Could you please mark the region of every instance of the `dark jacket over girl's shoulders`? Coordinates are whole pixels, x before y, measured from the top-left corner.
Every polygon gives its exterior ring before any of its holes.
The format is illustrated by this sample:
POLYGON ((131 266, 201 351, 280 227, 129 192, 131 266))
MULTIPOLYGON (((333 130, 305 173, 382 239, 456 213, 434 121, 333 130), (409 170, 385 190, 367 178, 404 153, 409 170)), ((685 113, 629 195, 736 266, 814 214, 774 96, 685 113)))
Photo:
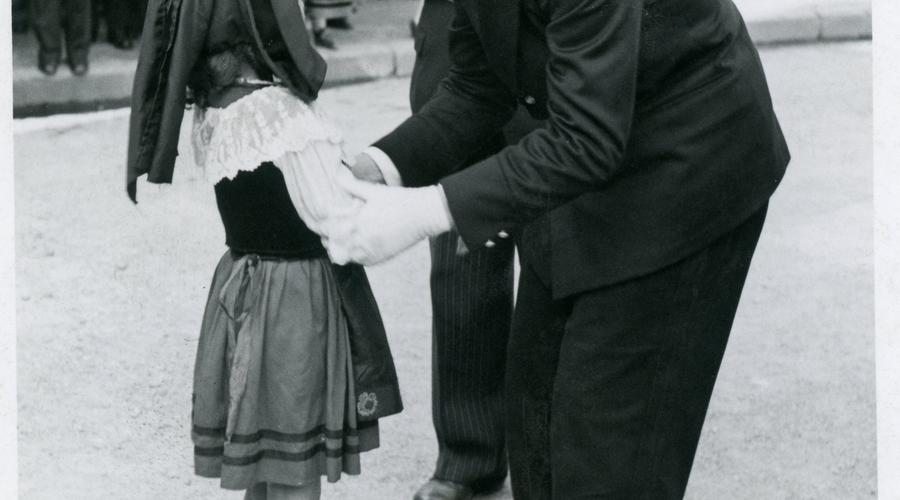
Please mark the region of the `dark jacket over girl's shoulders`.
POLYGON ((187 99, 187 86, 193 69, 200 58, 239 43, 247 43, 254 46, 274 77, 283 82, 300 98, 308 102, 315 99, 324 79, 326 68, 324 60, 311 46, 298 3, 294 0, 151 0, 146 17, 138 63, 133 88, 127 164, 127 191, 132 200, 136 202, 136 179, 147 173, 149 182, 160 183, 171 182, 182 120, 187 99))

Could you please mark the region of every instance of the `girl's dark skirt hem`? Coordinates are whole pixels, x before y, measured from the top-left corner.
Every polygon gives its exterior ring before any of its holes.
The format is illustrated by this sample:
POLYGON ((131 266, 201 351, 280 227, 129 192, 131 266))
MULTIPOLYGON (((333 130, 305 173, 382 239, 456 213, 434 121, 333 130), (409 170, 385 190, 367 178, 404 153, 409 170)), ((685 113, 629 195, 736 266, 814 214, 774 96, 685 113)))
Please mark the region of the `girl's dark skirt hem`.
MULTIPOLYGON (((351 438, 342 443, 338 440, 327 438, 334 433, 330 431, 316 432, 304 443, 293 443, 276 435, 264 437, 267 433, 230 451, 228 455, 224 455, 224 447, 194 447, 194 464, 195 474, 203 478, 221 479, 220 486, 225 489, 236 490, 245 490, 260 482, 296 485, 312 482, 322 476, 321 471, 339 470, 348 475, 359 475, 361 471, 358 454, 379 448, 379 430, 377 421, 366 424, 351 438), (285 478, 293 478, 289 483, 285 478)), ((339 477, 325 475, 328 482, 336 482, 339 477)))

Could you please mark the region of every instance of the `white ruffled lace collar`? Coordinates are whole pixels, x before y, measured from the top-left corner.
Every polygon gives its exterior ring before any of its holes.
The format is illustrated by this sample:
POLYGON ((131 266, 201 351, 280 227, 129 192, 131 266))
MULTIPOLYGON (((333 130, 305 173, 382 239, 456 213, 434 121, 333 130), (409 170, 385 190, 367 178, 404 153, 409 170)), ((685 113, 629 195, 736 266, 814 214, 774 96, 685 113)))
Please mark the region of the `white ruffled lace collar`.
POLYGON ((261 163, 275 160, 288 152, 303 151, 311 142, 326 141, 342 145, 343 139, 339 129, 334 126, 316 103, 306 104, 283 87, 272 86, 259 89, 241 98, 225 108, 196 108, 192 133, 192 142, 196 164, 204 170, 205 177, 214 184, 223 178, 231 179, 240 171, 252 171, 261 163))

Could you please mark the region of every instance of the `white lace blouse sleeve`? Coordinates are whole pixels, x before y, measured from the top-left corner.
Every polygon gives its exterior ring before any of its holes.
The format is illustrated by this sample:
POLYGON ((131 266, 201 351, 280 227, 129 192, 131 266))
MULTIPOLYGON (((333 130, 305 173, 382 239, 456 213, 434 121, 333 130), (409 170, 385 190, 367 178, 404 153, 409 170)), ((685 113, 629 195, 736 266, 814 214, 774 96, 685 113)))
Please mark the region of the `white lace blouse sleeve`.
POLYGON ((326 143, 311 143, 304 150, 286 153, 274 162, 283 174, 288 192, 298 214, 310 229, 323 236, 327 236, 327 222, 354 208, 355 200, 335 183, 335 176, 340 168, 346 168, 341 165, 343 151, 334 145, 326 143))

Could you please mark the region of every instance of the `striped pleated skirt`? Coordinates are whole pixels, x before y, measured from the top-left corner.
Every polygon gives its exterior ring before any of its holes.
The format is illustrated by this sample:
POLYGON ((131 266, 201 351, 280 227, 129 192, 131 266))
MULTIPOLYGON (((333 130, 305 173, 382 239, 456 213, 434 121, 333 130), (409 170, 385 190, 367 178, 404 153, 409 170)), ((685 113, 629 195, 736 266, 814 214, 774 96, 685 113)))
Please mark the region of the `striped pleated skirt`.
POLYGON ((360 473, 359 453, 378 447, 378 422, 357 423, 348 330, 330 263, 325 259, 279 259, 228 252, 222 257, 216 269, 202 323, 194 374, 192 425, 196 474, 220 479, 223 489, 246 489, 261 481, 298 486, 325 476, 328 481, 337 481, 343 473, 360 473))

